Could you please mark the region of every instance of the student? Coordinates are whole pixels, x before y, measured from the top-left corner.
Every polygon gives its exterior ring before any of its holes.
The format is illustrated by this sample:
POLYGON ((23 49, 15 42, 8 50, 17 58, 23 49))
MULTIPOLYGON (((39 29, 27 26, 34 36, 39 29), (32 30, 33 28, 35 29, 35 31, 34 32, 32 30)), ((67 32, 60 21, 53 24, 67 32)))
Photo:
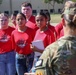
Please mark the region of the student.
POLYGON ((38 28, 35 22, 35 16, 32 15, 32 7, 31 3, 27 2, 23 2, 25 3, 22 3, 21 8, 21 12, 26 16, 26 20, 27 20, 26 26, 35 30, 35 32, 38 28))
POLYGON ((4 13, 0 13, 0 75, 15 75, 16 71, 15 64, 15 53, 13 49, 12 48, 11 34, 14 29, 14 28, 9 27, 8 24, 9 19, 8 15, 4 13))
POLYGON ((48 20, 47 23, 48 28, 52 30, 51 31, 54 33, 55 41, 57 38, 56 39, 56 34, 55 27, 54 26, 50 24, 51 16, 50 18, 50 13, 48 12, 44 12, 46 15, 48 20))
POLYGON ((16 28, 16 15, 18 14, 14 13, 13 13, 10 18, 10 19, 12 23, 14 28, 16 28))
POLYGON ((18 13, 16 17, 16 23, 18 26, 18 28, 12 32, 12 43, 13 43, 12 47, 16 52, 16 66, 17 74, 20 75, 24 75, 25 72, 29 72, 32 67, 34 56, 34 52, 30 49, 30 45, 34 37, 35 33, 33 30, 33 29, 27 27, 26 24, 26 18, 24 14, 20 13, 18 13))
POLYGON ((76 75, 76 59, 75 61, 76 57, 76 2, 75 4, 72 8, 71 6, 70 8, 65 10, 63 14, 62 20, 64 32, 64 36, 62 37, 58 40, 52 44, 47 47, 46 48, 43 53, 39 59, 39 60, 36 64, 36 74, 34 75, 76 75))
MULTIPOLYGON (((41 12, 37 14, 36 19, 36 23, 39 28, 36 32, 33 42, 36 41, 42 41, 44 48, 45 48, 50 44, 54 42, 55 40, 53 32, 47 27, 47 17, 45 13, 41 12)), ((44 49, 40 49, 36 46, 32 44, 31 47, 31 48, 35 53, 34 62, 36 62, 40 56, 41 54, 42 52, 43 54, 44 49)), ((40 43, 39 45, 41 46, 40 43)))

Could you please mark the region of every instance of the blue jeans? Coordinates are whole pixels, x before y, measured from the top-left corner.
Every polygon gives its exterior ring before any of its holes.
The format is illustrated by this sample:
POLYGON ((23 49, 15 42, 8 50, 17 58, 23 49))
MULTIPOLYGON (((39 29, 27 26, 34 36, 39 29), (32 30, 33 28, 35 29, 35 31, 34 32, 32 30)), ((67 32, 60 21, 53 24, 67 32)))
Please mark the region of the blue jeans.
POLYGON ((35 68, 36 63, 38 60, 40 56, 36 56, 35 58, 34 56, 33 66, 31 70, 31 72, 35 73, 34 72, 36 71, 35 68))
POLYGON ((15 75, 16 71, 15 62, 15 52, 13 51, 9 52, 1 54, 0 55, 0 75, 15 75))
POLYGON ((20 75, 24 75, 24 73, 29 72, 32 67, 34 58, 34 53, 31 54, 31 55, 23 57, 20 57, 18 53, 16 53, 16 66, 17 74, 20 75))

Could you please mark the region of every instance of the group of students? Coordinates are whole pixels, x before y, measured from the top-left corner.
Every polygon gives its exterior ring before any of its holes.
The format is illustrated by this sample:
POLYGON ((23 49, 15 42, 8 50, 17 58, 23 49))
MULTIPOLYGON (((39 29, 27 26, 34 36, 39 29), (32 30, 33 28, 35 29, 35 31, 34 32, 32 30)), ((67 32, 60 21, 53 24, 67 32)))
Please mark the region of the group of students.
MULTIPOLYGON (((55 39, 53 32, 55 32, 50 29, 50 27, 49 29, 50 25, 48 26, 49 23, 48 18, 46 14, 42 12, 38 13, 36 17, 32 15, 32 5, 30 3, 26 2, 24 2, 23 4, 22 2, 21 9, 21 13, 16 14, 12 14, 10 18, 13 21, 11 21, 13 24, 12 28, 9 24, 9 17, 8 15, 4 13, 0 13, 0 75, 15 75, 17 70, 17 74, 20 75, 24 75, 25 72, 28 72, 33 71, 31 69, 33 65, 35 53, 36 52, 42 53, 45 50, 40 50, 36 47, 31 44, 32 42, 33 41, 42 40, 42 41, 44 45, 44 47, 45 47, 50 44, 54 42, 55 40, 55 39)), ((54 30, 54 27, 51 26, 53 29, 54 30)))
MULTIPOLYGON (((24 2, 23 4, 22 2, 21 9, 21 13, 16 14, 12 14, 15 16, 13 17, 12 15, 10 19, 14 20, 11 22, 15 25, 12 27, 11 27, 7 24, 9 24, 9 19, 8 15, 4 13, 0 13, 0 75, 15 75, 17 70, 17 74, 20 75, 24 75, 24 73, 29 72, 33 72, 33 69, 35 70, 34 73, 36 70, 36 74, 40 72, 39 71, 38 69, 43 69, 41 68, 43 67, 39 68, 39 66, 35 67, 37 65, 36 63, 33 63, 38 61, 38 59, 42 59, 43 59, 43 56, 44 58, 45 59, 41 61, 41 63, 37 63, 40 64, 41 65, 42 64, 42 61, 46 60, 48 57, 46 57, 51 53, 54 53, 52 52, 56 50, 54 50, 51 52, 49 50, 51 49, 53 49, 53 46, 49 49, 49 47, 47 48, 47 46, 51 44, 61 37, 61 36, 57 38, 58 34, 59 34, 57 30, 58 27, 53 27, 55 26, 50 25, 50 16, 48 12, 39 12, 36 16, 36 17, 32 15, 32 5, 30 3, 26 2, 24 2), (39 40, 42 41, 44 46, 44 49, 42 50, 33 45, 32 42, 37 41, 39 40), (37 53, 42 53, 39 55, 37 55, 37 53), (43 52, 44 54, 41 57, 41 55, 43 52), (45 48, 48 49, 44 51, 45 48), (32 68, 33 67, 37 68, 36 69, 32 68), (47 56, 47 52, 48 51, 49 51, 47 56)), ((62 16, 64 17, 61 23, 63 25, 61 26, 62 27, 58 26, 63 29, 64 23, 64 19, 67 17, 63 15, 62 16)), ((70 4, 67 6, 65 7, 71 8, 69 7, 68 6, 71 4, 67 3, 70 4)), ((63 42, 61 45, 64 44, 63 42)), ((53 57, 52 55, 51 59, 53 57)), ((43 65, 45 64, 44 62, 43 65)), ((55 49, 57 49, 56 47, 55 49)), ((69 29, 68 30, 69 32, 69 29)), ((58 48, 58 45, 57 46, 58 48)), ((57 53, 57 50, 56 51, 57 53)))

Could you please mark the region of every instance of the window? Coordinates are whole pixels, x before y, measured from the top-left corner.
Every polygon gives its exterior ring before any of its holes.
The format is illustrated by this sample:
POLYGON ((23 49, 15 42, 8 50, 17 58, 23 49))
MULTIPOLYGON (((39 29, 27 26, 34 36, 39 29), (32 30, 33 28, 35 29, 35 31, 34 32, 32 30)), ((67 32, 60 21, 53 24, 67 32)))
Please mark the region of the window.
POLYGON ((47 8, 46 10, 45 8, 44 12, 48 12, 47 8))
POLYGON ((18 10, 15 10, 14 13, 18 14, 18 10))
POLYGON ((43 12, 43 9, 41 9, 40 12, 43 12))
POLYGON ((54 11, 54 9, 50 9, 50 13, 53 13, 54 11))
POLYGON ((3 12, 9 15, 9 11, 5 11, 3 12))
POLYGON ((37 11, 35 10, 33 10, 33 13, 37 13, 37 11))
POLYGON ((58 13, 61 13, 61 9, 58 9, 58 13))
POLYGON ((33 15, 36 15, 37 14, 37 10, 33 10, 33 15))

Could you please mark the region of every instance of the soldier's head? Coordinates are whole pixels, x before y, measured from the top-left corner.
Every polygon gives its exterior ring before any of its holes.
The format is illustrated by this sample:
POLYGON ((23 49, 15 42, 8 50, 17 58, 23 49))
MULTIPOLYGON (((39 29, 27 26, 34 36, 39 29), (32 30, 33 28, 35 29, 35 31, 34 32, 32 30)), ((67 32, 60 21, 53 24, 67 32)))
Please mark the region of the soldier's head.
POLYGON ((64 26, 67 25, 72 29, 73 28, 74 29, 75 28, 76 30, 76 3, 74 3, 73 6, 72 5, 69 9, 65 9, 63 13, 63 18, 62 16, 63 21, 64 25, 63 23, 64 26))
POLYGON ((25 18, 29 18, 32 14, 32 7, 31 3, 27 2, 23 2, 21 6, 21 12, 27 17, 25 18))
POLYGON ((66 1, 64 5, 64 9, 63 7, 61 17, 63 16, 63 12, 67 9, 69 9, 71 6, 72 8, 75 2, 71 1, 66 1))
POLYGON ((73 1, 66 1, 64 7, 65 9, 68 8, 72 7, 74 3, 73 1))

